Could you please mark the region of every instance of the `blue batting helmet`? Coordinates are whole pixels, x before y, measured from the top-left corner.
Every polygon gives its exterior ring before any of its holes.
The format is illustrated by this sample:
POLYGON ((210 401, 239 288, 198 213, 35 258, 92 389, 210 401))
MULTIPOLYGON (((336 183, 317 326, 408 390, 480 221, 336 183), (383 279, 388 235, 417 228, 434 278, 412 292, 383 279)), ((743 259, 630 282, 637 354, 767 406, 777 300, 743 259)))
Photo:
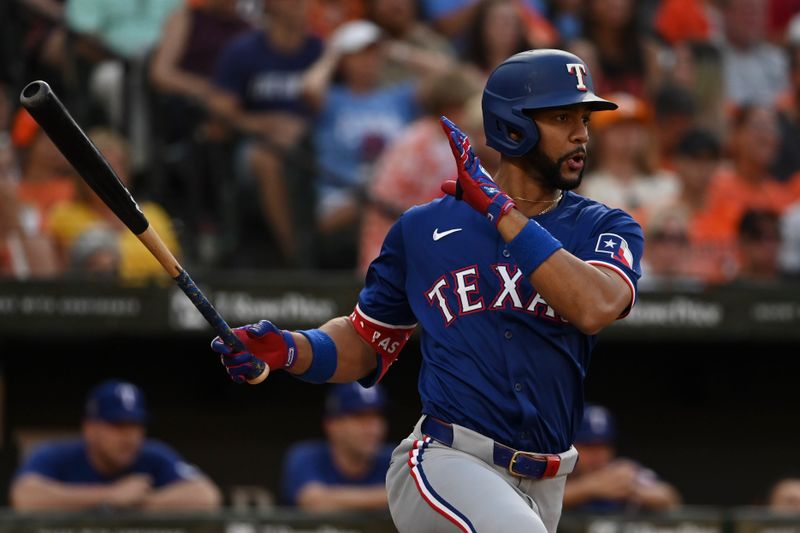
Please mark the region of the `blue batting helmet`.
POLYGON ((487 145, 508 156, 521 156, 534 148, 539 139, 539 133, 534 121, 524 114, 524 110, 559 107, 583 103, 590 104, 593 110, 613 110, 618 106, 595 95, 591 76, 585 63, 576 55, 557 49, 542 49, 518 53, 500 64, 490 75, 483 93, 482 103, 484 126, 487 145), (517 141, 511 138, 510 129, 521 136, 517 141))

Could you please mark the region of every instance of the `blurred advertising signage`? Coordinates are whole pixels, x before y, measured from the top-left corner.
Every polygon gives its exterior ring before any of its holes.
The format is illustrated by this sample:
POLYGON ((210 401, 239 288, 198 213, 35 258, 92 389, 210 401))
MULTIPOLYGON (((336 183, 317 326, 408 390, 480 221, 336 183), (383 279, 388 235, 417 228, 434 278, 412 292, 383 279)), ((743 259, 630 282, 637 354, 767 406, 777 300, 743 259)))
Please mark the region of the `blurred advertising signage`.
MULTIPOLYGON (((229 324, 251 323, 266 318, 278 324, 295 327, 302 326, 316 326, 345 312, 343 306, 333 297, 304 292, 289 291, 275 294, 255 294, 251 292, 219 289, 206 293, 213 305, 229 324)), ((180 290, 174 289, 170 296, 170 324, 175 328, 181 330, 199 330, 208 328, 203 317, 180 290)))

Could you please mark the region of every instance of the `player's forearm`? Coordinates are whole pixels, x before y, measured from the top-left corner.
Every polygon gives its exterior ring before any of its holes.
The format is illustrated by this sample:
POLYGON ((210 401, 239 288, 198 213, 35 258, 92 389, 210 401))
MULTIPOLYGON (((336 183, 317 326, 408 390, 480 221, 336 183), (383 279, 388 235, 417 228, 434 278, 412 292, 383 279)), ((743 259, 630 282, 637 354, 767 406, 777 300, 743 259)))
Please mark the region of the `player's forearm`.
POLYGON ((76 510, 87 509, 107 504, 109 493, 109 486, 101 485, 67 484, 55 481, 36 475, 30 475, 19 479, 12 487, 10 497, 12 506, 17 510, 26 511, 49 510, 76 510))
POLYGON ((681 500, 679 495, 675 489, 667 483, 660 482, 658 483, 638 488, 635 494, 636 499, 639 504, 645 508, 663 510, 676 507, 680 504, 681 500))
POLYGON ((142 503, 142 508, 150 510, 172 509, 215 510, 221 506, 221 495, 216 486, 207 479, 197 479, 177 482, 152 492, 142 503))
POLYGON ((173 67, 172 65, 154 65, 150 74, 152 82, 159 90, 169 93, 176 93, 197 100, 202 100, 210 94, 212 90, 211 84, 203 78, 173 67))
MULTIPOLYGON (((377 361, 375 352, 358 335, 347 317, 338 317, 328 322, 319 328, 329 336, 336 345, 337 357, 336 370, 330 382, 349 382, 362 378, 374 370, 377 361)), ((294 332, 292 334, 297 346, 297 359, 289 372, 295 374, 301 374, 308 370, 313 358, 311 345, 308 339, 300 333, 294 332)))
POLYGON ((383 485, 364 487, 333 487, 320 484, 314 484, 303 489, 298 496, 298 504, 302 509, 313 511, 362 510, 380 510, 388 507, 387 491, 383 485))
POLYGON ((563 507, 568 508, 578 506, 594 498, 596 495, 590 480, 581 478, 573 479, 568 479, 564 489, 563 503, 563 507))
MULTIPOLYGON (((632 296, 630 290, 619 276, 607 270, 595 267, 579 259, 563 249, 559 249, 543 261, 530 275, 530 281, 544 300, 564 318, 586 334, 594 334, 618 318, 630 303, 632 296)), ((498 230, 506 243, 514 240, 528 223, 529 219, 519 211, 513 210, 498 223, 498 230)))
POLYGON ((340 54, 329 48, 306 72, 303 77, 301 83, 303 96, 310 106, 316 109, 320 108, 324 102, 325 96, 337 67, 340 59, 340 54))
POLYGON ((248 133, 255 133, 258 128, 256 121, 256 116, 248 113, 242 109, 236 97, 222 89, 214 87, 211 92, 208 101, 209 108, 214 115, 227 125, 248 133))

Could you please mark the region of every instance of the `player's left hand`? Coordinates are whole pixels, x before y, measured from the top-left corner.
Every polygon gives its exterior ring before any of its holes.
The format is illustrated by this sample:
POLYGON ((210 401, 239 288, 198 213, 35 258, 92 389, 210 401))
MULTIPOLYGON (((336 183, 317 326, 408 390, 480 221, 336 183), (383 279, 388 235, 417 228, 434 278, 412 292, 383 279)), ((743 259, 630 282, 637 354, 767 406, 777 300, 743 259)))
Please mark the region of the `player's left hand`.
POLYGON ((440 119, 441 125, 448 137, 451 149, 456 160, 458 175, 457 180, 448 180, 441 187, 444 192, 466 202, 477 211, 488 218, 496 226, 502 217, 515 207, 513 200, 499 188, 487 171, 481 166, 479 157, 475 155, 468 137, 451 121, 443 115, 440 119))
POLYGON ((247 351, 236 351, 222 341, 221 337, 216 337, 211 344, 212 349, 221 354, 221 361, 232 379, 238 383, 242 383, 255 374, 261 360, 268 364, 271 370, 283 369, 291 366, 296 358, 297 348, 290 332, 278 328, 266 319, 257 323, 233 329, 233 332, 245 346, 247 351))

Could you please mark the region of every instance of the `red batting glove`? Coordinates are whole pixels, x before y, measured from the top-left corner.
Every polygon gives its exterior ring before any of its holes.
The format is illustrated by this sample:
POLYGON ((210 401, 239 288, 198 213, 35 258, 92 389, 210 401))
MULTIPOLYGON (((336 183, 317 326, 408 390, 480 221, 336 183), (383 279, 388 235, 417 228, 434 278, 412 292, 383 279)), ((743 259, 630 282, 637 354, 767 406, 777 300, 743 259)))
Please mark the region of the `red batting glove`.
POLYGON ((446 193, 466 202, 477 211, 488 218, 496 227, 500 219, 516 206, 512 199, 499 188, 492 178, 480 164, 480 159, 475 155, 468 138, 455 124, 443 115, 440 120, 443 129, 448 137, 449 143, 457 164, 458 180, 449 180, 442 184, 441 189, 446 193))
POLYGON ((211 348, 222 355, 221 359, 233 381, 242 382, 253 373, 254 364, 258 359, 264 362, 273 370, 290 368, 296 359, 297 349, 291 333, 285 330, 281 330, 267 320, 263 320, 257 323, 238 328, 232 330, 245 346, 248 351, 240 352, 235 352, 218 337, 212 341, 211 348))

